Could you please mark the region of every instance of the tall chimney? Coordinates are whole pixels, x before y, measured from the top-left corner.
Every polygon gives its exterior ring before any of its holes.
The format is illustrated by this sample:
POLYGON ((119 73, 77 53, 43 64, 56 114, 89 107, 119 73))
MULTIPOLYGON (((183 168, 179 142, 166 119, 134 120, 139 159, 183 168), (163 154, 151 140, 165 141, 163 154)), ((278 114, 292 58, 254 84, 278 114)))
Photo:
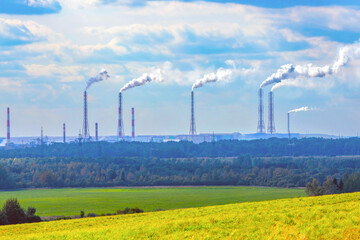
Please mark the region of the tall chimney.
POLYGON ((288 125, 287 123, 288 127, 288 133, 289 139, 291 139, 290 126, 290 114, 288 111, 287 116, 287 121, 288 125))
POLYGON ((194 113, 194 93, 195 92, 191 91, 191 114, 190 131, 190 135, 194 136, 196 133, 196 127, 194 113))
POLYGON ((119 101, 118 118, 118 138, 121 139, 123 137, 124 133, 123 121, 122 116, 122 94, 123 93, 119 92, 119 101))
POLYGON ((66 143, 66 125, 67 124, 63 123, 63 143, 66 143))
POLYGON ((259 116, 258 123, 257 132, 260 133, 265 133, 264 115, 263 108, 263 91, 261 87, 259 90, 259 105, 258 112, 259 116))
POLYGON ((83 126, 83 135, 84 141, 90 140, 89 139, 90 135, 88 121, 88 114, 87 97, 87 93, 88 92, 84 91, 84 116, 82 117, 84 117, 83 121, 84 119, 83 126))
POLYGON ((132 137, 134 140, 135 136, 135 121, 134 112, 134 108, 132 108, 132 137))
POLYGON ((41 134, 40 141, 40 145, 43 145, 44 141, 43 136, 43 128, 41 125, 41 134))
POLYGON ((98 141, 98 123, 95 123, 95 141, 98 141))
POLYGON ((8 106, 7 111, 7 144, 10 144, 10 109, 8 106))
POLYGON ((275 133, 275 129, 274 116, 274 98, 273 93, 271 90, 269 93, 269 108, 268 121, 269 119, 268 128, 268 133, 272 134, 275 133))

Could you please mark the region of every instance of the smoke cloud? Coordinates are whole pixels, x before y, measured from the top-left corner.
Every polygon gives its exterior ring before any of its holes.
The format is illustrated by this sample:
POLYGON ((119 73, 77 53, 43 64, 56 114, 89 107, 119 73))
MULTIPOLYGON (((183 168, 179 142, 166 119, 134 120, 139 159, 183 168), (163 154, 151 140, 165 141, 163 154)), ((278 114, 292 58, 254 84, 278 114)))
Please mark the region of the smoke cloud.
POLYGON ((306 106, 305 107, 301 107, 296 109, 291 110, 287 113, 301 112, 312 111, 316 109, 314 108, 310 108, 306 106))
POLYGON ((299 65, 287 64, 280 67, 276 72, 269 76, 266 80, 261 83, 260 88, 270 85, 275 83, 275 86, 271 89, 273 90, 282 86, 288 85, 290 81, 282 83, 283 80, 291 79, 304 78, 321 78, 329 75, 336 74, 340 69, 342 67, 348 64, 350 60, 360 54, 360 44, 358 41, 357 43, 340 48, 337 59, 333 63, 332 65, 326 65, 321 67, 315 66, 311 64, 303 65, 299 65))
POLYGON ((105 80, 109 78, 108 72, 104 69, 102 69, 96 76, 91 78, 88 81, 87 79, 86 85, 87 83, 85 90, 86 91, 93 83, 105 80))
POLYGON ((232 70, 228 69, 220 68, 214 73, 212 73, 204 75, 201 79, 199 79, 193 84, 192 89, 193 91, 195 88, 199 88, 208 83, 212 82, 223 81, 227 81, 231 79, 232 75, 232 70))
POLYGON ((163 74, 161 70, 162 69, 157 69, 150 73, 146 73, 142 74, 139 78, 136 78, 125 84, 120 90, 120 92, 122 92, 135 87, 143 85, 149 82, 163 82, 163 74))

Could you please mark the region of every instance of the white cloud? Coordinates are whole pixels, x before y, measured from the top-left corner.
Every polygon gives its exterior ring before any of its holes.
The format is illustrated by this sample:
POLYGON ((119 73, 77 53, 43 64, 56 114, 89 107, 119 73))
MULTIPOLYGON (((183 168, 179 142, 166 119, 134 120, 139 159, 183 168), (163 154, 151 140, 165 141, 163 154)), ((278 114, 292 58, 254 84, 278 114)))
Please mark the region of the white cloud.
POLYGON ((61 36, 60 34, 56 33, 49 28, 43 25, 37 23, 33 21, 24 21, 17 19, 12 19, 0 18, 0 37, 16 42, 17 40, 22 41, 25 43, 30 42, 49 40, 59 39, 61 36))

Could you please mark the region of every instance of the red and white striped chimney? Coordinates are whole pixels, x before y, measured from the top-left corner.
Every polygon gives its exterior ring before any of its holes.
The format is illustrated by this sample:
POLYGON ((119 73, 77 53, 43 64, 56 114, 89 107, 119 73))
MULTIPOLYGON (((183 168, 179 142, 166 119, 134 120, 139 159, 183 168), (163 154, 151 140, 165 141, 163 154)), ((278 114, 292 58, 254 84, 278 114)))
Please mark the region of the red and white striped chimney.
POLYGON ((135 123, 134 112, 134 108, 132 108, 132 137, 134 140, 135 136, 135 123))
POLYGON ((7 111, 7 144, 10 144, 10 109, 8 106, 7 111))

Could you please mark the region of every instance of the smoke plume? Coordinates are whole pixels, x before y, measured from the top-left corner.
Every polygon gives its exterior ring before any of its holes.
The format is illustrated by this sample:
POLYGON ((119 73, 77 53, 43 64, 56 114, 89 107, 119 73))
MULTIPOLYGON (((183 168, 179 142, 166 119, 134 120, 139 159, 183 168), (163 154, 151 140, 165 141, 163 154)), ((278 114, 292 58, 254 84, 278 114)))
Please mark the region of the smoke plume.
POLYGON ((310 108, 306 106, 305 107, 301 107, 296 109, 291 110, 287 113, 302 112, 303 112, 315 110, 314 108, 310 108))
POLYGON ((87 80, 86 85, 87 83, 85 90, 86 91, 93 83, 105 80, 110 77, 108 74, 108 72, 104 69, 102 69, 97 75, 87 80))
POLYGON ((311 64, 303 65, 299 65, 287 64, 280 67, 276 72, 269 76, 266 80, 261 83, 260 88, 276 83, 272 90, 282 86, 287 85, 286 83, 281 84, 283 80, 291 79, 306 78, 321 78, 329 75, 336 74, 340 69, 342 67, 348 64, 350 60, 360 54, 360 42, 340 48, 337 59, 330 65, 326 65, 321 67, 315 66, 311 64))
POLYGON ((125 84, 120 90, 120 92, 122 92, 132 88, 146 84, 146 83, 154 81, 155 82, 163 82, 163 74, 161 70, 162 69, 157 69, 150 73, 146 73, 142 74, 139 78, 136 78, 125 84))
POLYGON ((213 82, 230 80, 232 75, 232 70, 228 69, 220 68, 214 73, 215 72, 208 74, 204 75, 201 79, 199 79, 193 84, 192 89, 193 91, 196 87, 197 88, 201 87, 207 83, 213 82))

